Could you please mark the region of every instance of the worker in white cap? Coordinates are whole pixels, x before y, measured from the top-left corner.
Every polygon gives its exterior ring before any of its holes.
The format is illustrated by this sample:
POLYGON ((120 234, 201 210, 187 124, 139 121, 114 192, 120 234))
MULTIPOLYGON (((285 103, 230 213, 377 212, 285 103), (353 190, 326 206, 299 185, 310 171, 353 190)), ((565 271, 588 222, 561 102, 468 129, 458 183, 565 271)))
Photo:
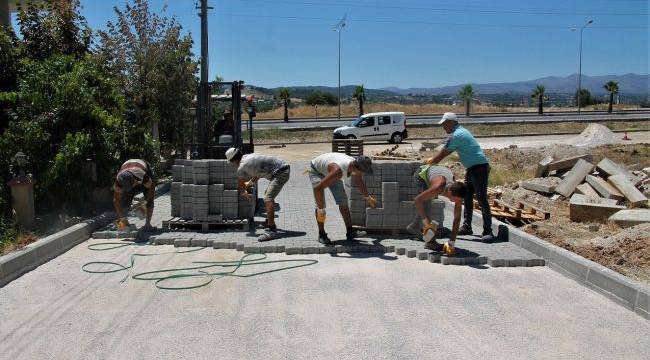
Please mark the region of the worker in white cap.
POLYGON ((290 177, 290 165, 278 157, 270 156, 254 153, 243 155, 240 149, 235 148, 231 148, 226 151, 226 158, 233 166, 237 167, 238 185, 239 194, 249 200, 251 196, 247 190, 261 178, 271 181, 265 190, 264 201, 267 219, 264 225, 266 232, 259 237, 257 241, 268 241, 278 237, 279 234, 275 222, 275 212, 274 214, 275 199, 288 181, 290 177))
POLYGON ((455 113, 446 112, 438 123, 443 127, 448 136, 444 143, 443 149, 427 160, 427 164, 437 164, 456 150, 462 164, 466 169, 465 182, 467 189, 464 201, 464 221, 458 233, 460 235, 469 235, 473 234, 472 226, 473 200, 475 194, 481 208, 483 223, 482 241, 488 243, 494 240, 492 229, 492 221, 490 208, 487 196, 488 179, 490 170, 489 162, 483 151, 476 140, 470 132, 459 124, 455 113))

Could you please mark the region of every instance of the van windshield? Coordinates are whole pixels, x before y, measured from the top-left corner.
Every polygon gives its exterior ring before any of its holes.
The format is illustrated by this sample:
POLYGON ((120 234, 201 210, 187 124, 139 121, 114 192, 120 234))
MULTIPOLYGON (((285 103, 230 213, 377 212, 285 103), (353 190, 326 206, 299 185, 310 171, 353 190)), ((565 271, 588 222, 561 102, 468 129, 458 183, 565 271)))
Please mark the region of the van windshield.
POLYGON ((351 126, 358 127, 359 123, 365 119, 361 117, 360 117, 356 119, 352 122, 351 126))

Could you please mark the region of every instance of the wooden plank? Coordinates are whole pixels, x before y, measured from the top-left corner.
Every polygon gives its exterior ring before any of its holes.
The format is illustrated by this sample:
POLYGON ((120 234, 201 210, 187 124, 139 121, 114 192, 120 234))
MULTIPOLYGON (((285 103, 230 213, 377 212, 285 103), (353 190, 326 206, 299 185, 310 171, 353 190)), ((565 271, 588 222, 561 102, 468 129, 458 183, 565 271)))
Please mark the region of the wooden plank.
POLYGON ((613 175, 608 178, 608 182, 620 191, 630 203, 632 207, 637 207, 645 205, 648 201, 647 197, 636 188, 630 181, 626 174, 620 174, 618 175, 613 175))
POLYGON ((570 171, 567 177, 560 182, 555 188, 555 192, 565 197, 569 197, 574 191, 577 186, 585 180, 586 176, 592 172, 594 165, 582 159, 578 159, 578 160, 570 171))

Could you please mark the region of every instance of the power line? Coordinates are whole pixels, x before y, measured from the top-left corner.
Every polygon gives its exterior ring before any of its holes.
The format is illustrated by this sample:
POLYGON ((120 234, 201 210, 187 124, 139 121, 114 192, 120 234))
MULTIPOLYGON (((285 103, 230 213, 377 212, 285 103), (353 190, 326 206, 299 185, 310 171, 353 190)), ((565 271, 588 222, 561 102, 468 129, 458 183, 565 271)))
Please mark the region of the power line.
MULTIPOLYGON (((469 27, 500 28, 536 29, 568 29, 572 27, 571 25, 562 26, 552 25, 529 25, 507 24, 492 24, 468 23, 446 22, 435 22, 412 20, 373 19, 355 18, 348 18, 347 22, 380 23, 411 24, 434 25, 469 27)), ((263 15, 242 14, 234 13, 220 13, 220 15, 237 17, 277 19, 286 20, 299 20, 322 21, 331 22, 341 20, 335 18, 300 16, 263 15)), ((648 29, 644 26, 595 26, 591 29, 648 29)))
POLYGON ((576 12, 557 10, 531 9, 482 9, 469 7, 463 8, 429 7, 394 5, 375 4, 367 3, 333 2, 294 1, 282 0, 238 0, 241 2, 259 2, 273 4, 277 4, 321 6, 340 6, 381 9, 402 10, 412 10, 423 11, 442 12, 469 13, 467 12, 489 14, 546 15, 597 16, 649 16, 650 13, 645 13, 627 12, 623 13, 601 12, 576 12))

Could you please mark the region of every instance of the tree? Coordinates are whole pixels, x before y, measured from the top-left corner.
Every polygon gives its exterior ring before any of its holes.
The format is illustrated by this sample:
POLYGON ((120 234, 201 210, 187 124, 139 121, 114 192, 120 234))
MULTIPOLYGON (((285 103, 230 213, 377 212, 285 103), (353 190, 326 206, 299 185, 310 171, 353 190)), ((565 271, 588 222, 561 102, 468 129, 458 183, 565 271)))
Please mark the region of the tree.
POLYGON ((23 5, 19 1, 17 18, 25 49, 31 59, 45 59, 55 54, 71 55, 79 59, 87 54, 91 43, 92 31, 88 26, 86 20, 80 13, 80 0, 49 0, 42 3, 38 3, 30 1, 23 5))
POLYGON ((127 120, 139 126, 144 126, 150 128, 155 141, 158 141, 158 128, 162 129, 160 140, 181 144, 182 139, 179 133, 180 124, 191 120, 190 107, 196 91, 196 81, 197 63, 193 60, 192 47, 192 37, 188 34, 182 36, 182 28, 174 18, 170 18, 150 12, 148 0, 129 0, 123 9, 114 8, 117 19, 107 23, 106 30, 98 32, 100 40, 97 50, 97 60, 109 69, 110 75, 116 79, 127 101, 127 120))
POLYGON ((609 100, 608 113, 612 113, 613 107, 613 102, 614 94, 617 94, 619 91, 618 81, 609 81, 604 85, 604 89, 606 89, 609 93, 609 100))
POLYGON ((359 116, 363 115, 364 113, 364 108, 363 108, 366 97, 364 86, 363 84, 355 87, 355 90, 352 96, 352 97, 358 101, 359 107, 359 116))
MULTIPOLYGON (((580 103, 581 107, 583 106, 587 106, 593 104, 593 101, 591 97, 591 93, 586 89, 581 89, 580 92, 580 103)), ((576 94, 574 97, 574 103, 576 103, 577 105, 578 97, 578 93, 576 90, 576 94)))
POLYGON ((0 136, 8 125, 9 120, 8 111, 14 106, 16 99, 16 95, 15 91, 18 84, 19 58, 19 44, 14 32, 8 27, 0 27, 0 69, 3 69, 0 72, 0 136))
POLYGON ((464 100, 465 104, 465 114, 466 116, 470 116, 470 107, 471 101, 475 94, 473 88, 471 84, 467 84, 461 88, 458 94, 458 97, 463 100, 464 100))
POLYGON ((333 94, 321 91, 314 91, 309 94, 306 99, 306 104, 311 106, 324 105, 333 106, 337 105, 338 101, 336 97, 333 94))
POLYGON ((289 118, 288 117, 288 108, 290 101, 290 92, 288 88, 283 87, 279 89, 278 90, 277 97, 281 100, 283 101, 284 113, 284 122, 288 122, 289 118))
POLYGON ((543 105, 544 101, 548 100, 548 98, 545 94, 545 87, 542 85, 537 85, 535 89, 533 91, 531 95, 531 98, 536 99, 538 102, 538 114, 541 115, 543 114, 543 105))

